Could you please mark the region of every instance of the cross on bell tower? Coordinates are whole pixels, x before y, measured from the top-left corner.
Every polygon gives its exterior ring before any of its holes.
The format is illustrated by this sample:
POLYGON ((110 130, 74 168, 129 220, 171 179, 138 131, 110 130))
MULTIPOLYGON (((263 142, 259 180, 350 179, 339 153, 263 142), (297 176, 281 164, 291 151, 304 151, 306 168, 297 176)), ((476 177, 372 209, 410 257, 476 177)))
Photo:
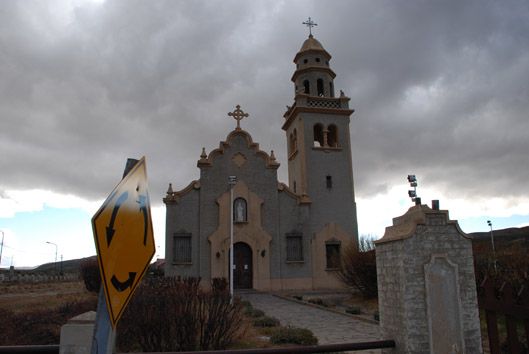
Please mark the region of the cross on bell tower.
POLYGON ((229 116, 233 117, 237 122, 237 125, 236 130, 240 130, 240 120, 241 120, 246 117, 249 117, 249 114, 244 112, 240 109, 240 105, 236 105, 236 109, 232 112, 229 112, 228 115, 229 116))
POLYGON ((309 28, 309 37, 312 37, 312 33, 311 31, 312 27, 318 26, 316 25, 318 24, 311 20, 311 17, 308 17, 308 20, 301 23, 305 25, 309 28))

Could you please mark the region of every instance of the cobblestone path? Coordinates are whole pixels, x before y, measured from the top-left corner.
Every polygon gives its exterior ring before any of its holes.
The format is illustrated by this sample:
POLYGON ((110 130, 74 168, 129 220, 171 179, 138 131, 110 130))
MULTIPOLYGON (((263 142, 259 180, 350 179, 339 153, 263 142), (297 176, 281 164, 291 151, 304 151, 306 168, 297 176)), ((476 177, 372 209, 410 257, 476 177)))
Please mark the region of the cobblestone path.
MULTIPOLYGON (((254 307, 264 311, 267 315, 279 319, 282 325, 290 325, 310 329, 318 339, 320 344, 332 344, 358 342, 374 341, 379 340, 379 329, 378 325, 373 324, 362 321, 343 315, 306 305, 287 300, 265 293, 246 293, 240 294, 242 299, 250 301, 254 307)), ((380 353, 380 350, 358 351, 354 353, 380 353)))

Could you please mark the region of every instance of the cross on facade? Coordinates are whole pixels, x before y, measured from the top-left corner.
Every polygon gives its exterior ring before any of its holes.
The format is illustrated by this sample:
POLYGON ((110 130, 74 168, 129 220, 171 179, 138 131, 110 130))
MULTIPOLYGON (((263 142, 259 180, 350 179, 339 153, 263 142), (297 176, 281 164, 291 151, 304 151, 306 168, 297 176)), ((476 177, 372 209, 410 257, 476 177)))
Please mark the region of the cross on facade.
POLYGON ((228 115, 229 116, 233 117, 237 122, 237 126, 236 128, 237 130, 241 129, 240 126, 240 120, 242 120, 244 118, 249 116, 249 114, 244 112, 240 109, 240 105, 236 105, 236 108, 233 112, 229 112, 228 115))
POLYGON ((318 26, 316 25, 318 24, 311 20, 311 17, 308 17, 308 21, 303 22, 302 24, 307 25, 305 26, 309 27, 309 37, 312 37, 312 33, 311 31, 312 27, 318 26))

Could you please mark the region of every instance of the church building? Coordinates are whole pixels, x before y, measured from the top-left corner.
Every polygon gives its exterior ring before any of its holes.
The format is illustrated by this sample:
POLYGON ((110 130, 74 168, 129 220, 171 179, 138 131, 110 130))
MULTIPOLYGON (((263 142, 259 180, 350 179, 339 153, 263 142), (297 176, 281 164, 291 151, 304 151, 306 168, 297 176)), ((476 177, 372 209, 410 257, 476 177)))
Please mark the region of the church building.
POLYGON ((278 163, 273 152, 262 151, 249 133, 241 128, 241 119, 248 116, 238 105, 230 114, 236 121, 236 127, 217 148, 208 153, 203 149, 197 164, 201 176, 182 190, 174 191, 171 184, 163 201, 166 205, 166 253, 165 276, 201 277, 206 284, 213 278, 223 277, 229 280, 230 236, 233 229, 233 250, 234 288, 264 290, 309 289, 330 289, 343 287, 335 275, 340 263, 340 255, 344 248, 358 240, 349 126, 353 110, 349 108, 349 98, 341 91, 336 98, 333 81, 336 75, 330 66, 331 56, 311 33, 294 57, 295 69, 291 79, 294 84, 294 102, 284 114, 283 128, 288 144, 288 185, 277 180, 278 163))

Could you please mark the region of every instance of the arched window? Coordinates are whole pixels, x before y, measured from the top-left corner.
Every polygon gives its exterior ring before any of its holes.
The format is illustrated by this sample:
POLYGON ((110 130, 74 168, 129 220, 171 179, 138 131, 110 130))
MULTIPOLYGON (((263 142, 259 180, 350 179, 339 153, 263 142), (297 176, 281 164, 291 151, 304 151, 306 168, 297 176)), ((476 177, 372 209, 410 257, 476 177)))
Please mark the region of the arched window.
POLYGON ((328 126, 328 132, 327 141, 329 146, 332 147, 338 147, 338 140, 337 129, 336 125, 332 124, 328 126))
POLYGON ((306 94, 310 94, 310 84, 308 80, 306 80, 303 82, 304 88, 304 93, 306 94))
POLYGON ((233 203, 233 221, 236 222, 246 222, 247 220, 247 204, 245 199, 241 198, 236 198, 233 203))
POLYGON ((331 81, 329 84, 329 89, 330 97, 334 97, 334 89, 333 84, 331 81))
POLYGON ((324 86, 323 79, 318 79, 317 82, 317 95, 320 96, 324 96, 324 86))
POLYGON ((319 123, 314 125, 314 146, 317 147, 323 147, 324 145, 323 131, 323 127, 322 124, 319 123))

